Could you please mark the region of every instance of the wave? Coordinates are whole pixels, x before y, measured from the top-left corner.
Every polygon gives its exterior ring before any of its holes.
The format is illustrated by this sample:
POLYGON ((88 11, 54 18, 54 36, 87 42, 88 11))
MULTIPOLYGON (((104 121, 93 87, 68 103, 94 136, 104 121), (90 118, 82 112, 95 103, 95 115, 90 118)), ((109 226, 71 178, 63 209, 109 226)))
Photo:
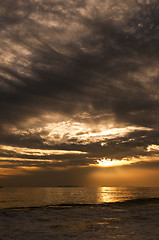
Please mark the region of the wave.
POLYGON ((112 202, 108 202, 93 204, 89 204, 77 203, 79 204, 66 203, 54 205, 48 205, 48 207, 76 207, 85 206, 83 207, 88 206, 106 206, 120 204, 120 205, 124 205, 128 204, 133 205, 135 204, 136 205, 155 204, 159 204, 159 198, 137 198, 133 199, 129 199, 121 201, 112 202))
POLYGON ((124 207, 145 206, 154 206, 158 205, 159 207, 159 198, 135 198, 137 199, 132 199, 116 202, 109 202, 94 204, 76 203, 78 204, 70 203, 66 203, 51 205, 52 204, 48 205, 32 206, 17 207, 5 208, 1 208, 0 211, 5 210, 10 210, 10 211, 14 210, 18 211, 19 210, 24 210, 47 209, 65 209, 79 207, 116 207, 120 206, 124 207))
POLYGON ((129 206, 134 205, 148 205, 155 204, 159 204, 159 198, 134 198, 136 199, 131 199, 125 200, 121 202, 107 203, 107 205, 111 204, 116 205, 114 204, 125 205, 131 205, 129 206))

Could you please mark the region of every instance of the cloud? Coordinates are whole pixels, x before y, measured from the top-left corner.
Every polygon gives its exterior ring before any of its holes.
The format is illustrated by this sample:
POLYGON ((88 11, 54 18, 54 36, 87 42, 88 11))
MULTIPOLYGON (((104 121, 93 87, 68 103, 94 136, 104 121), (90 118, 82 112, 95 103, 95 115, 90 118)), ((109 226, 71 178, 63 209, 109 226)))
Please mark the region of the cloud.
MULTIPOLYGON (((148 146, 158 145, 159 93, 158 95, 159 75, 158 65, 159 57, 158 41, 159 19, 158 15, 159 5, 157 0, 149 1, 137 1, 119 0, 105 1, 101 0, 97 2, 93 0, 67 1, 34 0, 24 1, 15 0, 14 4, 9 0, 5 0, 0 7, 1 36, 0 45, 0 128, 1 132, 0 144, 16 148, 42 149, 42 151, 76 151, 87 152, 87 156, 83 155, 46 155, 45 160, 55 160, 54 167, 59 160, 63 166, 87 166, 92 163, 96 163, 99 158, 114 158, 119 159, 153 155, 154 151, 147 151, 148 146)), ((29 156, 24 153, 1 152, 1 157, 14 157, 21 158, 21 164, 25 164, 23 160, 27 157, 32 159, 33 155, 30 150, 29 156)), ((41 163, 34 161, 38 167, 41 163)), ((35 160, 39 157, 34 154, 35 160)), ((40 158, 44 160, 44 155, 40 158)))
POLYGON ((153 16, 149 6, 141 6, 132 0, 132 8, 128 7, 128 2, 121 1, 109 3, 100 1, 99 6, 95 6, 94 1, 84 1, 79 4, 67 1, 67 4, 62 1, 54 2, 47 1, 44 6, 44 1, 34 2, 29 2, 26 7, 23 2, 16 1, 15 6, 8 16, 9 7, 10 1, 6 1, 3 5, 5 16, 2 20, 6 27, 3 34, 2 43, 3 57, 7 61, 1 66, 4 76, 4 85, 2 99, 2 106, 3 116, 9 121, 11 115, 12 121, 20 118, 36 116, 46 111, 54 111, 62 112, 66 114, 73 114, 74 112, 89 111, 90 105, 94 112, 106 111, 114 114, 116 119, 121 121, 144 125, 153 124, 153 116, 144 123, 143 116, 147 115, 150 109, 157 114, 157 108, 158 100, 153 96, 149 85, 153 86, 158 84, 155 80, 158 75, 157 68, 157 62, 158 58, 157 51, 158 46, 156 38, 158 37, 157 30, 157 24, 152 27, 148 32, 141 30, 138 26, 142 20, 147 27, 146 16, 146 11, 152 22, 157 22, 156 15, 157 8, 153 10, 153 16), (148 84, 144 79, 148 77, 143 73, 147 67, 151 74, 152 83, 148 84), (156 65, 156 72, 152 73, 151 68, 156 65), (115 15, 119 11, 118 17, 115 15), (10 22, 9 19, 16 20, 10 22), (9 33, 9 39, 6 37, 9 33), (55 24, 50 26, 49 23, 55 24))

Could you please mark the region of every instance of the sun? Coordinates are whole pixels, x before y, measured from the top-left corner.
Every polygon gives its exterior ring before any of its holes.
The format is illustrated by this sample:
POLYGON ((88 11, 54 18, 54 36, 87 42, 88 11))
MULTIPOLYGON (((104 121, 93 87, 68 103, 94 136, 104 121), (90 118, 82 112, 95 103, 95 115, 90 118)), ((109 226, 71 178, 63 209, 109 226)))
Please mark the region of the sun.
POLYGON ((102 167, 112 167, 125 165, 130 164, 128 161, 124 160, 118 160, 107 158, 102 158, 104 159, 97 160, 97 166, 102 167))

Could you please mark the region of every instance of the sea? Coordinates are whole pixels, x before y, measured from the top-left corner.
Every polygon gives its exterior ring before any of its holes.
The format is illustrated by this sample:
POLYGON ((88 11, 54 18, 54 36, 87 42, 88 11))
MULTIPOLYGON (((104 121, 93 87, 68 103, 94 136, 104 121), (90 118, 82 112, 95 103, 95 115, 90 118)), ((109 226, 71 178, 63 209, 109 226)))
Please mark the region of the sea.
POLYGON ((129 201, 132 202, 137 202, 137 200, 150 201, 153 199, 159 199, 159 187, 38 187, 34 188, 34 187, 30 188, 24 187, 26 188, 0 188, 0 209, 14 208, 37 207, 53 206, 68 205, 97 205, 110 203, 121 202, 125 202, 129 201))
POLYGON ((40 187, 38 188, 0 188, 0 239, 5 240, 37 240, 39 239, 46 240, 113 240, 159 240, 159 188, 145 187, 140 188, 132 187, 100 187, 96 188, 78 187, 40 187))

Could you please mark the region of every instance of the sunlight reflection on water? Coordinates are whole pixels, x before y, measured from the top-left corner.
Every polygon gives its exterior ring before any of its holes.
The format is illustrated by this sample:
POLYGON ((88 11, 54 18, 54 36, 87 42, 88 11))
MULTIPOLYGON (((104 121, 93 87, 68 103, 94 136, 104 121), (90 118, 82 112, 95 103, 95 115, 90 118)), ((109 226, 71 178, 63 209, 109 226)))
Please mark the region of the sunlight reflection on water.
POLYGON ((60 187, 56 188, 46 187, 44 188, 4 188, 0 189, 0 208, 24 207, 28 207, 35 206, 37 207, 49 205, 72 204, 97 204, 115 202, 124 202, 122 201, 138 198, 150 198, 159 197, 159 188, 130 188, 122 187, 124 188, 116 187, 103 187, 95 188, 73 187, 60 187))

